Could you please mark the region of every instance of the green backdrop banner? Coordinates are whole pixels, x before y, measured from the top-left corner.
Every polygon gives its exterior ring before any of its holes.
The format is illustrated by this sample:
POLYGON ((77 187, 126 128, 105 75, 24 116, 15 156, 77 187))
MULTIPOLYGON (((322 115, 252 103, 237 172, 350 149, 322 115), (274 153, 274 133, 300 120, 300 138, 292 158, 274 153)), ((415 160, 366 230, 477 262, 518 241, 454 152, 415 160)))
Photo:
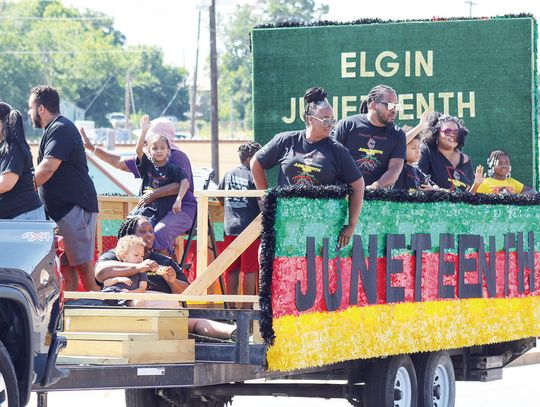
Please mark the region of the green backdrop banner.
POLYGON ((338 119, 357 113, 362 99, 373 86, 381 83, 389 85, 397 91, 403 108, 396 119, 399 125, 415 125, 424 109, 434 110, 462 117, 470 131, 464 150, 471 156, 473 164, 485 164, 487 155, 492 149, 501 148, 509 152, 512 159, 512 176, 529 185, 537 186, 537 145, 535 80, 535 46, 536 24, 532 17, 506 17, 494 19, 416 22, 276 28, 257 28, 252 31, 253 61, 254 131, 256 140, 264 145, 278 132, 303 128, 304 124, 301 118, 303 109, 302 97, 306 89, 313 86, 321 86, 328 90, 335 114, 338 119))

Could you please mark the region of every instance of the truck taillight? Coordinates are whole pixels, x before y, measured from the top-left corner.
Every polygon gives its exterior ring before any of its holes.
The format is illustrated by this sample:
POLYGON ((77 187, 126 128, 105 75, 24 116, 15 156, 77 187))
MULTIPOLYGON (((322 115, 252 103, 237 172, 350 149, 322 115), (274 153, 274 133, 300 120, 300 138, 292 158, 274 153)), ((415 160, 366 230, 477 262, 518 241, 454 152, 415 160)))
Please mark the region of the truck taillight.
POLYGON ((61 267, 60 258, 64 251, 63 237, 57 235, 54 237, 54 241, 56 256, 54 266, 54 270, 58 279, 59 283, 60 289, 59 303, 61 308, 63 308, 64 300, 64 279, 61 271, 61 267))

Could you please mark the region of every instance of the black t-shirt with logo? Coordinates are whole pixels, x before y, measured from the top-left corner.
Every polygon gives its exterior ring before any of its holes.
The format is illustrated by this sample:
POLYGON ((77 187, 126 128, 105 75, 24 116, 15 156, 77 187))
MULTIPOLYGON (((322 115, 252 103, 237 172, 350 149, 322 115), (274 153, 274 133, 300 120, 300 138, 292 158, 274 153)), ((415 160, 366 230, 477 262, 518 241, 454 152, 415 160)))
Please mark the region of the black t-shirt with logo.
POLYGON ((39 194, 48 215, 55 221, 59 221, 76 205, 84 209, 88 212, 98 212, 97 194, 93 183, 89 175, 85 150, 79 132, 74 124, 64 116, 59 116, 46 126, 40 143, 38 159, 39 164, 45 157, 52 157, 62 161, 59 167, 48 181, 39 188, 39 194))
MULTIPOLYGON (((236 197, 224 197, 224 204, 225 209, 224 218, 224 230, 226 235, 239 235, 253 220, 261 212, 256 198, 236 197)), ((250 169, 244 165, 240 165, 226 173, 219 185, 218 189, 225 190, 254 190, 256 189, 250 169)))
MULTIPOLYGON (((144 153, 141 159, 136 160, 137 168, 142 179, 141 196, 147 188, 156 189, 169 184, 177 182, 180 183, 186 176, 182 169, 178 166, 168 162, 164 166, 156 167, 148 157, 144 153)), ((162 197, 153 202, 152 206, 156 208, 156 212, 155 219, 158 220, 164 217, 172 208, 178 195, 171 195, 162 197)))
POLYGON ((415 166, 406 163, 404 166, 402 171, 394 185, 393 189, 405 190, 414 189, 419 189, 421 185, 426 184, 426 174, 425 174, 415 166))
MULTIPOLYGON (((172 267, 176 273, 176 279, 180 281, 188 282, 186 277, 176 262, 169 257, 154 252, 150 252, 149 256, 145 258, 155 261, 158 265, 167 267, 168 266, 172 267)), ((166 293, 172 293, 172 292, 169 286, 162 276, 154 272, 147 272, 148 280, 147 290, 156 291, 166 293)), ((120 261, 116 255, 114 249, 111 249, 100 256, 96 264, 103 261, 120 261)))
POLYGON ((272 140, 256 153, 256 157, 263 168, 268 169, 279 164, 278 186, 284 186, 298 184, 325 185, 349 184, 361 178, 362 174, 356 165, 345 147, 331 138, 325 138, 312 144, 306 140, 306 130, 279 133, 272 140))
POLYGON ((404 132, 397 126, 393 123, 383 127, 375 126, 369 122, 365 113, 348 117, 340 121, 335 128, 333 137, 347 148, 356 163, 362 172, 366 185, 370 185, 379 179, 388 169, 389 160, 393 158, 405 159, 406 153, 406 138, 404 132))
POLYGON ((11 190, 0 194, 0 219, 10 219, 30 211, 38 208, 42 205, 34 186, 32 156, 29 148, 18 144, 14 144, 8 148, 3 141, 0 145, 0 174, 13 173, 19 176, 19 178, 11 190))
POLYGON ((420 159, 418 164, 421 171, 427 175, 431 175, 431 180, 441 188, 452 190, 459 190, 464 191, 468 190, 474 181, 474 174, 470 160, 465 163, 465 155, 460 152, 460 160, 456 168, 452 164, 436 147, 424 146, 422 149, 420 159))

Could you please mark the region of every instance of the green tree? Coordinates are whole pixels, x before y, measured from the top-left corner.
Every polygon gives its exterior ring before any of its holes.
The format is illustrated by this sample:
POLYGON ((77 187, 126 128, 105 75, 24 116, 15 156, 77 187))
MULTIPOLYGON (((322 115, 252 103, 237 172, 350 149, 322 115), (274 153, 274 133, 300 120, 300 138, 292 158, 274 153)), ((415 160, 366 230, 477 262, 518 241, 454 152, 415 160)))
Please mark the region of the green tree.
POLYGON ((224 22, 221 30, 223 46, 220 57, 219 81, 220 115, 221 120, 229 120, 231 116, 237 121, 242 124, 244 129, 252 129, 252 68, 250 45, 250 32, 253 27, 262 24, 283 21, 306 22, 322 19, 328 12, 328 5, 322 5, 317 7, 314 0, 270 0, 264 1, 260 0, 254 5, 238 5, 235 10, 224 22))
MULTIPOLYGON (((114 20, 104 14, 88 10, 81 11, 64 5, 59 1, 24 0, 19 2, 3 2, 2 16, 12 16, 2 21, 0 40, 0 80, 3 85, 0 97, 21 111, 27 110, 27 100, 30 88, 41 83, 50 83, 59 89, 62 99, 71 101, 87 112, 85 118, 95 120, 97 125, 108 125, 105 115, 109 112, 123 110, 126 73, 131 70, 133 81, 133 91, 137 109, 154 116, 160 113, 185 80, 186 74, 184 70, 164 64, 162 51, 156 47, 144 47, 126 48, 124 35, 114 28, 114 20)), ((181 117, 188 104, 188 96, 185 87, 181 87, 168 112, 181 117)))
POLYGON ((264 13, 264 21, 271 23, 287 21, 300 22, 301 23, 320 20, 329 12, 329 5, 321 5, 317 7, 314 0, 268 0, 264 13))

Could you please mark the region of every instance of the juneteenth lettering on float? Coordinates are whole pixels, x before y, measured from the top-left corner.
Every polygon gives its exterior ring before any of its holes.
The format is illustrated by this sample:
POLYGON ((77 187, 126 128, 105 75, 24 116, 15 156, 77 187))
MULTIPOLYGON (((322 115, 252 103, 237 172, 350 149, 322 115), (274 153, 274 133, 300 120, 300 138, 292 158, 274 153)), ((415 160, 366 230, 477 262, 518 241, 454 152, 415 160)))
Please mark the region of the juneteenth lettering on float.
MULTIPOLYGON (((485 238, 479 235, 463 234, 456 236, 443 233, 437 239, 428 234, 415 234, 411 236, 410 247, 417 260, 422 258, 423 252, 432 253, 432 244, 439 243, 438 269, 423 270, 422 260, 415 262, 414 279, 414 302, 422 302, 422 275, 437 272, 437 299, 455 299, 456 287, 458 299, 483 297, 483 280, 486 284, 487 298, 495 298, 498 294, 509 295, 511 260, 511 253, 515 251, 515 261, 517 265, 517 295, 526 294, 528 286, 530 295, 535 291, 534 252, 535 239, 534 232, 530 231, 526 235, 522 232, 504 234, 504 258, 497 257, 494 235, 487 238, 488 248, 486 253, 485 238), (497 293, 497 262, 504 261, 504 284, 503 293, 497 293), (455 263, 444 258, 447 250, 457 250, 457 268, 455 263), (456 276, 456 286, 447 284, 450 276, 456 276), (470 283, 471 279, 465 276, 476 274, 475 283, 470 283), (528 269, 528 283, 526 288, 526 269, 528 269), (473 251, 478 257, 470 255, 473 251)), ((381 243, 376 235, 369 235, 369 253, 365 257, 361 237, 357 235, 353 237, 352 260, 350 274, 349 305, 357 305, 359 290, 363 290, 367 299, 367 305, 386 303, 397 303, 405 301, 405 287, 392 285, 392 280, 404 272, 403 259, 393 255, 393 251, 407 250, 405 234, 386 234, 386 269, 383 275, 377 274, 377 248, 381 243), (377 288, 382 282, 377 281, 378 277, 384 278, 385 298, 381 302, 377 288)), ((315 237, 306 237, 307 282, 297 281, 295 287, 295 302, 298 311, 307 311, 314 307, 317 294, 316 283, 317 278, 315 244, 315 237)), ((336 282, 334 291, 330 293, 329 258, 329 238, 324 238, 322 248, 322 279, 325 305, 328 311, 333 311, 342 306, 342 294, 344 283, 339 258, 336 264, 336 282)))
MULTIPOLYGON (((434 69, 434 57, 433 50, 423 51, 403 51, 399 54, 388 50, 381 52, 374 57, 365 52, 340 52, 341 80, 357 80, 363 78, 389 78, 400 75, 406 78, 411 77, 433 77, 434 69)), ((453 114, 461 118, 468 117, 474 118, 476 114, 475 91, 460 91, 444 90, 421 93, 401 93, 398 88, 399 102, 402 106, 398 116, 399 120, 411 120, 419 118, 424 111, 441 111, 445 114, 453 114)), ((368 96, 365 95, 346 95, 332 97, 331 103, 336 117, 342 118, 358 113, 361 102, 368 96)), ((303 121, 304 104, 303 97, 290 97, 290 115, 282 117, 282 121, 287 124, 293 124, 298 117, 303 121)))

